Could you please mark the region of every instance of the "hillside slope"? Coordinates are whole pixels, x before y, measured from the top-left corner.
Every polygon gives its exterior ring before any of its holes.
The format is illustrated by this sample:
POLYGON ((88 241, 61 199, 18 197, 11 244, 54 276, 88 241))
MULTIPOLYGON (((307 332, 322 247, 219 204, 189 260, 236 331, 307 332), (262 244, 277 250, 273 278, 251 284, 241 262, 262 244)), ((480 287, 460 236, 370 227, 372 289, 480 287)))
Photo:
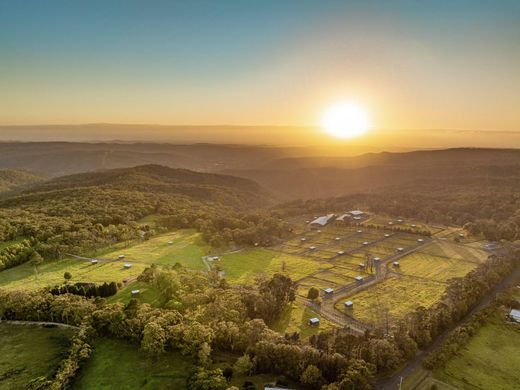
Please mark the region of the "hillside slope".
POLYGON ((0 169, 0 192, 11 190, 17 187, 23 186, 41 181, 43 177, 24 170, 8 169, 0 169))

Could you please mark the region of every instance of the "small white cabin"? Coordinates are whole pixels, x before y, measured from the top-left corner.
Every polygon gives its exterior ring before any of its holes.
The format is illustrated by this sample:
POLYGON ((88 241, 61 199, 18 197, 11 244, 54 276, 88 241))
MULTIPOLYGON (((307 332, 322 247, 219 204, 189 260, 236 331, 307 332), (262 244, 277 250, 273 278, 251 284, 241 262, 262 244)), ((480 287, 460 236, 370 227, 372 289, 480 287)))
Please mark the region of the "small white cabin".
POLYGON ((352 308, 353 306, 353 302, 351 301, 346 301, 345 303, 344 301, 344 306, 347 308, 352 308))
POLYGON ((355 277, 355 280, 358 282, 363 282, 364 279, 363 276, 358 275, 358 276, 355 277))
POLYGON ((314 317, 309 319, 309 325, 314 326, 319 325, 320 321, 320 319, 316 317, 314 317))
POLYGON ((125 269, 128 269, 132 267, 132 264, 128 263, 125 263, 124 266, 125 269))

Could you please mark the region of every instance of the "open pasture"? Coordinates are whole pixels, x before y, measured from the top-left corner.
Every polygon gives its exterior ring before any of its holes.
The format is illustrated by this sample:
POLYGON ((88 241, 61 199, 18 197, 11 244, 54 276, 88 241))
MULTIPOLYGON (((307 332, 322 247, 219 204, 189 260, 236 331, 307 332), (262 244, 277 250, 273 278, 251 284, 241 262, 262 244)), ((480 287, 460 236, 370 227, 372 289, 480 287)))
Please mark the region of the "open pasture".
POLYGON ((429 307, 435 303, 442 296, 445 286, 445 284, 426 280, 421 280, 411 277, 402 276, 398 277, 390 277, 366 289, 340 299, 335 304, 336 309, 343 313, 347 313, 359 320, 369 324, 380 324, 385 321, 387 313, 390 321, 400 319, 419 306, 429 307), (345 309, 344 302, 348 300, 352 301, 355 306, 351 309, 345 309))
POLYGON ((285 273, 295 281, 320 270, 332 267, 332 264, 325 262, 321 262, 304 257, 296 256, 261 248, 256 248, 252 249, 246 249, 232 253, 224 254, 216 265, 220 267, 225 272, 225 276, 228 281, 232 283, 250 283, 254 281, 255 277, 261 274, 268 276, 278 273, 285 273))
POLYGON ((476 267, 475 263, 465 261, 460 259, 435 256, 426 253, 414 252, 399 259, 399 266, 395 271, 406 275, 428 279, 433 281, 444 282, 451 278, 464 276, 476 267))
POLYGON ((193 367, 193 362, 177 353, 166 353, 153 360, 141 351, 138 346, 122 340, 108 339, 99 339, 94 345, 92 356, 81 369, 73 385, 74 389, 146 389, 160 389, 167 388, 183 390, 187 388, 187 380, 193 367))
POLYGON ((31 380, 41 376, 47 377, 52 375, 66 355, 69 347, 70 339, 74 333, 74 329, 66 328, 48 328, 31 325, 14 325, 3 323, 0 327, 0 368, 0 389, 24 389, 31 380))
POLYGON ((47 261, 38 266, 38 274, 37 278, 32 266, 27 263, 0 272, 0 287, 11 289, 35 289, 62 284, 64 280, 63 276, 65 272, 70 272, 72 276, 71 283, 78 282, 92 282, 96 283, 111 282, 122 282, 134 279, 148 266, 153 263, 161 265, 171 265, 179 263, 189 268, 199 270, 206 269, 201 257, 207 252, 201 240, 200 235, 193 230, 180 230, 174 232, 154 237, 149 240, 140 242, 132 246, 115 250, 113 248, 103 251, 98 264, 92 264, 87 260, 71 258, 55 261, 47 261), (128 269, 123 268, 126 263, 133 265, 128 269), (117 259, 120 254, 124 254, 124 259, 117 259))
POLYGON ((289 333, 299 332, 301 338, 306 338, 325 330, 329 330, 335 327, 335 325, 318 314, 310 308, 296 302, 294 302, 286 308, 282 314, 280 319, 271 326, 272 329, 282 334, 289 333), (314 317, 320 318, 320 322, 319 326, 309 326, 309 319, 314 317))
POLYGON ((140 264, 133 264, 132 268, 126 270, 123 266, 125 261, 103 262, 93 265, 88 261, 77 259, 64 259, 64 260, 45 262, 38 267, 38 277, 36 277, 33 267, 27 263, 0 272, 0 288, 11 289, 11 290, 22 289, 33 290, 49 286, 58 285, 64 283, 64 273, 69 271, 72 275, 71 283, 78 282, 92 282, 96 283, 111 282, 121 282, 137 277, 144 269, 146 265, 140 264))
POLYGON ((458 259, 469 262, 480 263, 484 262, 490 254, 485 250, 466 245, 454 243, 447 240, 437 241, 420 250, 423 252, 435 256, 458 259))
POLYGON ((505 321, 502 317, 492 319, 480 329, 464 347, 451 359, 447 363, 445 367, 434 372, 434 377, 439 379, 459 389, 469 390, 478 389, 495 389, 500 390, 517 389, 520 382, 520 344, 520 328, 505 321))
POLYGON ((118 255, 124 254, 127 262, 134 262, 165 265, 172 265, 178 262, 185 267, 193 269, 206 269, 201 259, 207 252, 206 246, 202 241, 200 234, 193 230, 185 229, 157 236, 127 248, 105 254, 102 258, 111 259, 117 259, 118 255))
POLYGON ((371 217, 361 223, 363 225, 370 225, 388 229, 396 228, 411 229, 415 231, 429 231, 433 234, 436 234, 444 230, 444 228, 439 226, 434 226, 423 223, 412 219, 391 217, 383 215, 372 215, 371 217), (398 222, 401 218, 402 222, 398 222))
POLYGON ((4 249, 9 247, 10 246, 18 243, 24 240, 22 239, 24 238, 20 238, 18 239, 7 241, 0 241, 0 251, 4 249))

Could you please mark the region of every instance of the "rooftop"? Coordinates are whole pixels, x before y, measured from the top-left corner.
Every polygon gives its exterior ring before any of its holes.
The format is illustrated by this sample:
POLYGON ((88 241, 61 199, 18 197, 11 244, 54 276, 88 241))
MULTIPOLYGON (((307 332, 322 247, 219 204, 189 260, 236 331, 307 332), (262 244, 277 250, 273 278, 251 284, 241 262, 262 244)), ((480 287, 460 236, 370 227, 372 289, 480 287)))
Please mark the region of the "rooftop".
POLYGON ((329 214, 327 215, 318 217, 310 223, 312 224, 310 225, 316 225, 325 226, 334 216, 334 214, 329 214))

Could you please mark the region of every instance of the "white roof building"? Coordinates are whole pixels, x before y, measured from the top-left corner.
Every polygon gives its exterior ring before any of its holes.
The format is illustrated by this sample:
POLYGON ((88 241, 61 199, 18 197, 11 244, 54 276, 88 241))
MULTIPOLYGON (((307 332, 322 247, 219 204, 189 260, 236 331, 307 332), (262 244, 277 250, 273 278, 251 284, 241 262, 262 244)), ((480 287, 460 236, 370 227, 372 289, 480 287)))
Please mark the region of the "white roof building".
POLYGON ((309 324, 312 325, 318 325, 320 323, 320 319, 316 317, 314 317, 309 319, 309 324))
POLYGON ((349 215, 350 214, 353 216, 358 216, 358 217, 363 215, 366 213, 360 210, 351 210, 353 211, 349 211, 349 215))
POLYGON ((342 214, 342 215, 337 217, 336 220, 336 221, 340 221, 343 222, 347 219, 352 217, 351 216, 350 214, 342 214))
POLYGON ((336 253, 339 255, 344 255, 345 252, 341 250, 336 253))
POLYGON ((351 301, 347 301, 345 302, 344 303, 345 307, 349 308, 353 307, 353 302, 351 301))
POLYGON ((514 320, 515 321, 520 323, 520 310, 514 309, 512 309, 509 314, 510 318, 514 320))
POLYGON ((318 217, 309 224, 314 225, 324 226, 327 225, 334 216, 334 214, 329 214, 327 215, 318 217))
POLYGON ((127 269, 132 267, 132 264, 128 263, 125 263, 124 266, 124 268, 128 268, 127 269))
POLYGON ((324 292, 327 294, 332 294, 334 291, 335 290, 331 288, 328 288, 324 289, 324 292))
POLYGON ((361 282, 363 281, 363 277, 359 275, 360 276, 356 276, 355 279, 356 281, 361 282))
POLYGON ((140 290, 138 289, 134 290, 131 291, 132 295, 138 295, 140 292, 140 290))

